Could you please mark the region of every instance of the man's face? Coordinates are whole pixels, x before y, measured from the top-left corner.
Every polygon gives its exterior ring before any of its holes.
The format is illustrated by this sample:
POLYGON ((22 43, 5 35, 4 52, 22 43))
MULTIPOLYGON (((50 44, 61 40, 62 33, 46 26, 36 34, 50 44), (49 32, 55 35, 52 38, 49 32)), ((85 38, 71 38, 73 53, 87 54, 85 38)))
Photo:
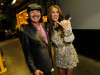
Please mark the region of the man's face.
POLYGON ((31 20, 35 23, 39 22, 39 21, 41 17, 41 12, 38 10, 33 10, 29 12, 29 16, 31 20))

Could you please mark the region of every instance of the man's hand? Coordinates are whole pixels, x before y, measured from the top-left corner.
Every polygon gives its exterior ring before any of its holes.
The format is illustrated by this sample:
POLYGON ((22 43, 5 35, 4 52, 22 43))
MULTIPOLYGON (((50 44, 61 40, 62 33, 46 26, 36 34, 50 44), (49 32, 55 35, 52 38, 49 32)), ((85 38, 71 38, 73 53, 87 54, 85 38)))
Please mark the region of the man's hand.
POLYGON ((39 70, 36 70, 34 73, 34 75, 43 75, 43 72, 39 70))

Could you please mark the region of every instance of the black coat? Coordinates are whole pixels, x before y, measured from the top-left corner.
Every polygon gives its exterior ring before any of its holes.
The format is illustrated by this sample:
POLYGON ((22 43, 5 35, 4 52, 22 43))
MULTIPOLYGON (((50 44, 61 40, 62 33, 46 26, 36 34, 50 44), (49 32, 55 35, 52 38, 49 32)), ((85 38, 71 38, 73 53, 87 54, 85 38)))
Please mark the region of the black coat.
MULTIPOLYGON (((51 56, 50 42, 49 37, 47 31, 46 34, 47 32, 48 41, 48 45, 46 42, 44 38, 37 30, 32 24, 27 24, 29 25, 25 25, 27 26, 21 31, 20 32, 19 38, 21 42, 24 54, 28 65, 31 71, 33 72, 38 69, 39 69, 46 73, 51 71, 52 66, 52 62, 51 58, 52 54, 51 56)), ((45 24, 42 24, 42 25, 44 28, 46 32, 46 30, 45 27, 43 25, 45 24)))

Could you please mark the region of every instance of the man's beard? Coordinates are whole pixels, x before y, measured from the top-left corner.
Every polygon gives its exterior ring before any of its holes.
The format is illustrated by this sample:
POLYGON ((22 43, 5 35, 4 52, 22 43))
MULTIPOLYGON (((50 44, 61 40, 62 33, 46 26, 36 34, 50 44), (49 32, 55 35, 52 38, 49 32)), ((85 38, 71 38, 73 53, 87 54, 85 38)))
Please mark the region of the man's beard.
POLYGON ((36 17, 40 17, 38 15, 34 15, 33 17, 32 15, 32 18, 36 17))
MULTIPOLYGON (((33 18, 37 17, 38 19, 39 15, 35 15, 31 17, 33 18)), ((34 22, 35 23, 32 19, 31 22, 34 22)), ((31 18, 30 17, 30 19, 31 19, 31 18)), ((40 20, 39 19, 39 21, 40 21, 40 20)))
MULTIPOLYGON (((29 23, 34 22, 34 20, 33 22, 30 16, 29 16, 27 20, 28 22, 29 23)), ((38 17, 36 18, 41 17, 39 15, 35 15, 31 17, 33 18, 38 17)), ((39 22, 42 22, 42 19, 40 18, 39 22)))

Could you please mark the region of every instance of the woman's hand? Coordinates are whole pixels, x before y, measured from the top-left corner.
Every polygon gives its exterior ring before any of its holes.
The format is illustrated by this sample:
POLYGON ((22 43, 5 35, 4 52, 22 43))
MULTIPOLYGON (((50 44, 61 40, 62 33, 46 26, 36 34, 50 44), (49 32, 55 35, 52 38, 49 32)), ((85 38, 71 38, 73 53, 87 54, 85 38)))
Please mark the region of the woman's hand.
POLYGON ((69 27, 70 21, 68 20, 64 20, 60 22, 56 22, 59 24, 66 30, 68 30, 68 25, 69 27))

